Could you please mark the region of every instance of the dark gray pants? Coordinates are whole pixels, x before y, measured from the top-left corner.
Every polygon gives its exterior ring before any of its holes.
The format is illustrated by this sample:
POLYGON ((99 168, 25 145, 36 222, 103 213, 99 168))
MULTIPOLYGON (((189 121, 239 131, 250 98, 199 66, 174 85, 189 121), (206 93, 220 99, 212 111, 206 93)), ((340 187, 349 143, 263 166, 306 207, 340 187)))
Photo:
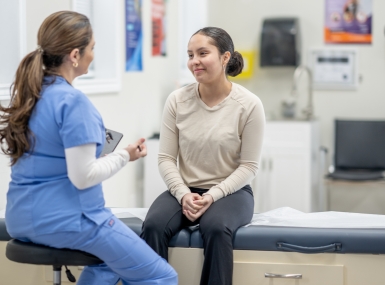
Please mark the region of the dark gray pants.
MULTIPOLYGON (((185 227, 200 224, 199 228, 204 242, 204 257, 205 255, 200 285, 228 285, 232 284, 233 263, 233 233, 241 226, 250 222, 252 218, 254 207, 254 201, 251 187, 247 185, 240 190, 213 203, 203 215, 196 222, 191 222, 183 215, 181 206, 175 198, 167 190, 163 193, 154 201, 149 210, 143 225, 141 236, 159 255, 168 260, 168 244, 173 235, 185 227)), ((190 188, 191 192, 201 195, 208 190, 194 188, 190 188)))

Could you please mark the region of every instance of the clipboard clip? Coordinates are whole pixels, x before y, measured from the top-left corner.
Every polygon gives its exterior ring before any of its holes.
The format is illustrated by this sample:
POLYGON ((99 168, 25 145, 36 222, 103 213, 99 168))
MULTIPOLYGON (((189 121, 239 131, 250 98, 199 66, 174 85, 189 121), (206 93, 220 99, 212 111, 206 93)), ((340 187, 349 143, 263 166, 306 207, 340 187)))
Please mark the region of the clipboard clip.
POLYGON ((107 143, 110 143, 110 140, 113 140, 113 136, 112 136, 111 132, 110 132, 106 130, 106 139, 107 143))

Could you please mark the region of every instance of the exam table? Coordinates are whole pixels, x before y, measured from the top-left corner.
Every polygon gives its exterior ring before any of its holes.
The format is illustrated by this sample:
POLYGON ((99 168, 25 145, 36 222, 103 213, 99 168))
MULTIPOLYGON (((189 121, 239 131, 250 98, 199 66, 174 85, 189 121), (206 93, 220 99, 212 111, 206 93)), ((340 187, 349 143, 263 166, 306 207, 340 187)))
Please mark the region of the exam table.
MULTIPOLYGON (((385 268, 385 224, 381 227, 381 222, 385 217, 378 215, 362 215, 362 217, 371 217, 378 218, 373 226, 365 228, 361 223, 366 223, 365 219, 357 222, 361 216, 353 216, 352 225, 338 227, 312 226, 297 226, 295 222, 289 222, 285 221, 271 225, 259 216, 254 223, 238 229, 234 236, 233 244, 234 248, 234 285, 268 284, 273 285, 283 284, 342 285, 368 285, 385 284, 382 273, 385 268)), ((169 254, 169 261, 179 274, 179 285, 198 285, 203 261, 203 241, 197 226, 182 230, 173 237, 170 243, 169 254)), ((12 285, 17 284, 50 284, 51 276, 51 267, 18 264, 5 259, 5 246, 10 237, 6 231, 4 219, 0 219, 0 231, 1 249, 0 284, 12 285), (24 272, 19 276, 15 276, 16 272, 24 272)), ((143 217, 132 215, 124 216, 121 212, 119 218, 136 233, 140 234, 143 217)), ((72 268, 72 274, 79 275, 82 268, 72 268)), ((307 221, 310 225, 314 225, 311 215, 307 221)))

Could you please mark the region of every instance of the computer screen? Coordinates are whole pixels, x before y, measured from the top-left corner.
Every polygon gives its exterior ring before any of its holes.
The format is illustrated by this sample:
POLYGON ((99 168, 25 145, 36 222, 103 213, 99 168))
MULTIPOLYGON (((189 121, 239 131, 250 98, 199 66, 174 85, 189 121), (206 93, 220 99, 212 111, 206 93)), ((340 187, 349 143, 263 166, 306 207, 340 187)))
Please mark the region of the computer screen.
POLYGON ((335 120, 335 167, 342 169, 356 169, 379 170, 385 170, 385 121, 376 120, 335 120))

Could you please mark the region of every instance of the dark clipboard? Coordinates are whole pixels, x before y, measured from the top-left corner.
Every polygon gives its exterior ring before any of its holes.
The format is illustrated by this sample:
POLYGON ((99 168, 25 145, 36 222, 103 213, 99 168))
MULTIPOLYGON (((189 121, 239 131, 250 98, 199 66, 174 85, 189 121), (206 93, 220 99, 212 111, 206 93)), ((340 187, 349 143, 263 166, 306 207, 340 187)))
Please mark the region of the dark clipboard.
POLYGON ((112 130, 110 129, 106 129, 106 141, 104 147, 100 156, 102 156, 101 157, 114 151, 117 146, 122 138, 123 136, 123 134, 112 130))

